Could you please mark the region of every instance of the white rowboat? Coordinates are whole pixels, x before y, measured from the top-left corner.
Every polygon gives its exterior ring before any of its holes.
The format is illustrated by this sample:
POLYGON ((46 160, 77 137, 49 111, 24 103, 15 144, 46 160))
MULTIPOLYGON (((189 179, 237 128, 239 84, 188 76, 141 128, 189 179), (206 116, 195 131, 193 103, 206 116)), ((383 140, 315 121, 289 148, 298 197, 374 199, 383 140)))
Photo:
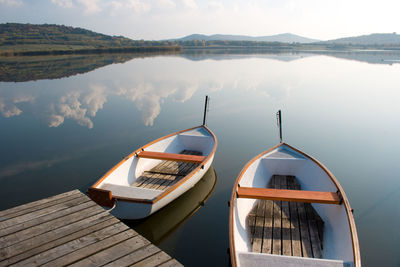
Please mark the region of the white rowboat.
POLYGON ((230 202, 229 234, 231 266, 357 266, 361 266, 360 252, 356 228, 350 204, 341 186, 335 177, 326 167, 316 160, 303 152, 284 143, 280 144, 260 154, 247 163, 239 175, 234 186, 230 202))
POLYGON ((138 149, 126 157, 109 171, 88 189, 89 196, 100 205, 107 207, 113 207, 111 213, 115 216, 122 219, 138 219, 146 217, 160 209, 184 193, 195 185, 207 171, 212 163, 217 145, 217 139, 210 129, 204 125, 173 133, 158 139, 138 149))

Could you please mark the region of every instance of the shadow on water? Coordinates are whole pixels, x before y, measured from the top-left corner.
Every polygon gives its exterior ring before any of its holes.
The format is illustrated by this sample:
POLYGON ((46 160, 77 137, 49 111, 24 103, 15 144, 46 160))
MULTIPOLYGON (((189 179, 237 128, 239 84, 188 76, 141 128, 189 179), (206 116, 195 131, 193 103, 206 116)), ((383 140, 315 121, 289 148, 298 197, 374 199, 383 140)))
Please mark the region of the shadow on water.
POLYGON ((213 192, 217 182, 217 178, 215 170, 211 167, 210 168, 198 183, 191 189, 171 203, 159 211, 144 219, 136 220, 123 220, 126 224, 134 229, 153 243, 159 245, 164 240, 178 229, 182 225, 204 205, 213 192))

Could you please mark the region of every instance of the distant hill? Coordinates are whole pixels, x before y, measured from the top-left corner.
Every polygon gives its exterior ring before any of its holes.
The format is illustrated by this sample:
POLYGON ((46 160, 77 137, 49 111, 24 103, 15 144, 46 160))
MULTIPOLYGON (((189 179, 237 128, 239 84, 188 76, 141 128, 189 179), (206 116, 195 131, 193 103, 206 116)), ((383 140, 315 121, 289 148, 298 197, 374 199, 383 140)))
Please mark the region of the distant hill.
POLYGON ((0 24, 0 45, 47 44, 72 45, 82 45, 95 47, 129 45, 136 45, 135 41, 121 36, 110 36, 94 32, 89 30, 61 25, 45 24, 40 25, 30 24, 8 23, 0 24))
POLYGON ((191 41, 195 40, 214 41, 248 41, 267 42, 271 42, 294 43, 308 43, 317 42, 320 40, 312 39, 308 38, 289 33, 282 34, 268 36, 255 37, 243 35, 224 35, 220 34, 210 35, 194 34, 186 36, 182 38, 173 39, 169 41, 191 41))
POLYGON ((358 36, 356 37, 352 37, 336 39, 327 41, 322 43, 342 44, 361 45, 400 45, 400 35, 399 35, 395 33, 374 33, 374 34, 358 36))
MULTIPOLYGON (((111 36, 98 33, 89 30, 61 25, 47 24, 38 25, 34 24, 6 23, 0 25, 0 54, 7 55, 25 55, 48 54, 85 53, 124 52, 147 52, 167 50, 171 48, 170 44, 165 42, 134 40, 120 36, 111 36)), ((172 50, 177 49, 176 45, 172 50)))

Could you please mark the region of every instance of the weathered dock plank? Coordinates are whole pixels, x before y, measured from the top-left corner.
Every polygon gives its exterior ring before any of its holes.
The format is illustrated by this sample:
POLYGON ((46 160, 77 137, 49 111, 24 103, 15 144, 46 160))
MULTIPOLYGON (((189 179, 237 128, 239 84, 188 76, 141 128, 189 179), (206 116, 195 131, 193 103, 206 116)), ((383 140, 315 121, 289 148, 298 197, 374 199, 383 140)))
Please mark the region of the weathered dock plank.
POLYGON ((35 257, 37 255, 46 251, 74 240, 85 236, 93 232, 117 223, 118 221, 117 219, 110 215, 107 220, 87 227, 70 235, 65 236, 48 243, 46 243, 32 249, 26 250, 21 253, 10 258, 3 262, 0 262, 0 266, 4 266, 18 262, 31 257, 35 257))
POLYGON ((52 235, 61 231, 59 230, 63 230, 63 232, 69 232, 68 229, 76 230, 76 225, 80 225, 84 223, 86 218, 88 221, 87 217, 94 215, 100 214, 106 212, 100 206, 94 206, 87 209, 83 212, 76 212, 60 218, 22 230, 14 234, 5 236, 0 238, 0 248, 7 247, 18 243, 25 240, 29 240, 37 236, 40 238, 41 234, 49 233, 52 235), (70 223, 73 222, 73 224, 70 223))
POLYGON ((32 227, 64 216, 86 209, 95 205, 93 202, 87 201, 89 202, 82 203, 70 208, 65 209, 55 213, 51 213, 25 222, 13 225, 7 228, 3 229, 0 230, 0 237, 4 236, 32 227))
POLYGON ((156 254, 160 250, 155 246, 151 244, 147 246, 146 246, 142 249, 133 252, 112 262, 105 265, 107 267, 112 267, 129 266, 133 264, 137 263, 144 259, 149 257, 152 255, 156 254))
POLYGON ((25 266, 33 263, 35 265, 41 265, 48 262, 72 252, 81 248, 97 242, 106 238, 127 230, 128 228, 127 226, 121 223, 117 223, 95 232, 80 238, 48 250, 43 252, 39 255, 36 255, 18 263, 18 265, 25 266))
POLYGON ((182 266, 179 262, 169 256, 136 232, 128 227, 92 201, 88 197, 77 190, 37 201, 0 212, 0 266, 62 266, 66 265, 81 266, 128 266, 132 265, 141 266, 182 266))
POLYGON ((170 260, 162 264, 158 265, 158 267, 177 267, 182 265, 174 259, 170 259, 170 260))
POLYGON ((2 222, 10 219, 16 217, 38 210, 64 202, 75 198, 79 196, 80 195, 76 192, 72 191, 67 193, 62 194, 58 197, 59 196, 51 197, 52 198, 37 201, 20 206, 19 206, 6 210, 0 212, 0 221, 2 222))
POLYGON ((6 210, 0 211, 0 218, 7 216, 7 218, 9 214, 13 214, 24 210, 33 209, 36 207, 42 208, 45 203, 47 203, 61 199, 72 195, 79 194, 79 190, 74 190, 72 191, 71 191, 54 196, 40 200, 28 203, 24 205, 17 206, 6 210))
POLYGON ((125 256, 133 251, 134 251, 151 243, 140 236, 137 235, 117 244, 106 249, 100 252, 79 261, 70 266, 100 266, 108 263, 118 259, 121 257, 125 256))
POLYGON ((0 223, 0 228, 2 229, 20 224, 42 216, 51 214, 61 210, 67 209, 83 203, 88 202, 88 200, 82 196, 78 196, 61 203, 57 204, 31 212, 5 220, 1 222, 0 223))
POLYGON ((142 267, 157 266, 161 264, 166 262, 166 261, 170 260, 170 258, 165 252, 161 251, 159 251, 159 252, 141 261, 129 266, 136 267, 142 267))

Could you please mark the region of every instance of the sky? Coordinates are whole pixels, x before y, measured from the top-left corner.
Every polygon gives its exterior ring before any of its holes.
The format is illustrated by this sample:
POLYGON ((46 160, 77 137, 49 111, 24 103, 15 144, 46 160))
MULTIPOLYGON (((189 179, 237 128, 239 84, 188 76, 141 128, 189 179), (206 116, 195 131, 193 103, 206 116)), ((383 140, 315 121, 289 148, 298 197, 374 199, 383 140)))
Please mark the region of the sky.
POLYGON ((191 0, 0 0, 0 23, 12 22, 38 24, 59 24, 83 28, 109 35, 120 35, 134 39, 157 40, 179 38, 193 33, 208 34, 232 34, 256 36, 263 36, 284 33, 291 33, 314 39, 325 40, 376 33, 385 33, 400 32, 400 21, 398 16, 400 8, 400 0, 323 0, 266 0, 262 1, 240 0, 213 0, 209 1, 191 0))

